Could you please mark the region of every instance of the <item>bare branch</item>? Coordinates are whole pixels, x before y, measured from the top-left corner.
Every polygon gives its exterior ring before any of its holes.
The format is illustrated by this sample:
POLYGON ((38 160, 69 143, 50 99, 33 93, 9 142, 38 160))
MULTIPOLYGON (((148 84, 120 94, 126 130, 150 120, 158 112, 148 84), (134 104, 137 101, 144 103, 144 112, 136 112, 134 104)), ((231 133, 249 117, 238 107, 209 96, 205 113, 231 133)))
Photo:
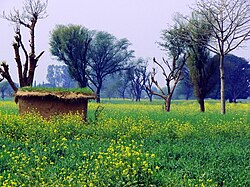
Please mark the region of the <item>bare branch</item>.
POLYGON ((0 72, 1 76, 7 80, 14 91, 16 92, 18 89, 12 79, 9 72, 9 66, 6 62, 2 62, 0 66, 3 66, 1 67, 0 68, 0 72))
POLYGON ((38 61, 42 55, 43 55, 45 51, 42 51, 36 58, 35 60, 38 61))
MULTIPOLYGON (((153 62, 155 63, 160 67, 162 71, 164 76, 167 77, 166 71, 165 70, 161 64, 157 62, 155 58, 153 58, 153 62)), ((154 73, 155 73, 155 72, 154 71, 154 73)))

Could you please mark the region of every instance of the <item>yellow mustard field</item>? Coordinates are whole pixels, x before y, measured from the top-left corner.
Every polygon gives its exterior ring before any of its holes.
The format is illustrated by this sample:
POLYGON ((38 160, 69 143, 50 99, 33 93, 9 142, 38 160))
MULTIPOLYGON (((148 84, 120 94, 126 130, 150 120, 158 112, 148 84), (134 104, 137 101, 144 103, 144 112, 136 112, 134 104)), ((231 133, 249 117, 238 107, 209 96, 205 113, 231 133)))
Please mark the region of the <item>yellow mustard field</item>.
POLYGON ((18 115, 17 105, 11 101, 0 102, 0 186, 250 186, 250 133, 249 112, 250 107, 248 103, 227 104, 227 115, 220 115, 220 104, 216 101, 207 101, 206 106, 206 112, 200 114, 198 104, 194 101, 174 101, 171 108, 171 112, 167 113, 162 110, 163 103, 159 101, 150 102, 144 101, 138 103, 129 101, 118 100, 106 101, 101 104, 89 103, 88 123, 83 122, 81 116, 75 115, 56 116, 47 121, 43 119, 38 114, 32 113, 22 116, 18 115))

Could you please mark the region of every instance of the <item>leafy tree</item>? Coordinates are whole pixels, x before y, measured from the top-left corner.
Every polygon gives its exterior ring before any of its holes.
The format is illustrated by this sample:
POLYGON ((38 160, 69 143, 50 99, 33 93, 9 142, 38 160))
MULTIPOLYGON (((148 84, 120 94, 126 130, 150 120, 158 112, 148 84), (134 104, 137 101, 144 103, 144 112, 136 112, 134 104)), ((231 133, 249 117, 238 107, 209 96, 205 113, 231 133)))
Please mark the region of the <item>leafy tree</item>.
POLYGON ((213 75, 215 71, 215 66, 210 60, 210 55, 209 51, 206 46, 210 44, 209 43, 211 36, 209 32, 210 26, 206 19, 198 14, 193 13, 191 18, 185 28, 186 30, 185 34, 187 39, 186 38, 187 45, 190 55, 187 65, 189 69, 190 78, 194 89, 194 93, 197 99, 200 106, 200 111, 205 113, 205 105, 204 101, 206 97, 213 88, 215 84, 215 80, 213 79, 213 75), (198 27, 194 27, 194 25, 198 25, 198 27), (203 32, 205 30, 208 32, 203 32))
MULTIPOLYGON (((249 97, 250 97, 250 65, 248 61, 242 58, 238 57, 234 55, 226 55, 225 58, 225 65, 224 63, 226 77, 225 75, 225 82, 227 83, 225 86, 225 99, 230 101, 228 102, 237 102, 237 99, 245 99, 249 97)), ((214 90, 213 95, 212 93, 211 97, 218 100, 219 96, 215 94, 219 92, 219 86, 217 86, 217 90, 214 90)), ((219 62, 219 55, 215 55, 212 60, 216 62, 215 63, 219 62)))
POLYGON ((138 60, 137 58, 136 66, 128 70, 128 76, 130 81, 131 87, 132 92, 136 99, 136 101, 140 101, 141 97, 142 91, 145 90, 146 81, 148 80, 149 74, 148 72, 147 74, 147 61, 141 58, 139 58, 138 60))
MULTIPOLYGON (((209 25, 209 30, 203 29, 203 31, 205 33, 211 34, 210 42, 208 43, 205 37, 204 43, 207 48, 211 51, 220 56, 220 67, 221 95, 221 113, 224 114, 226 113, 225 95, 225 73, 224 69, 225 55, 228 54, 240 46, 245 40, 249 39, 250 33, 250 5, 249 0, 201 0, 197 2, 196 13, 205 19, 209 25)), ((203 25, 194 23, 194 27, 198 28, 203 25)), ((203 28, 199 28, 199 32, 203 28)))
POLYGON ((127 39, 118 39, 112 35, 106 32, 101 31, 97 32, 91 43, 89 58, 89 70, 88 77, 91 82, 95 87, 97 97, 96 101, 100 103, 100 94, 103 83, 106 77, 111 74, 127 69, 129 66, 130 59, 133 57, 133 51, 127 48, 131 45, 127 39))
MULTIPOLYGON (((18 71, 18 75, 20 87, 28 86, 32 86, 34 78, 35 70, 37 66, 38 61, 42 55, 43 55, 44 51, 37 55, 35 49, 35 30, 38 20, 47 17, 46 11, 47 5, 47 1, 43 3, 39 0, 25 0, 24 3, 23 9, 21 12, 15 9, 14 11, 9 13, 10 14, 6 16, 5 11, 1 17, 15 24, 16 26, 15 34, 13 45, 15 57, 15 61, 17 66, 18 71), (30 49, 29 52, 22 38, 21 27, 28 29, 30 34, 29 43, 29 47, 30 49), (24 59, 21 57, 24 56, 24 59)), ((6 62, 2 62, 0 66, 0 75, 8 81, 15 93, 18 89, 16 85, 13 81, 11 76, 9 72, 9 66, 6 62)))
POLYGON ((68 67, 69 73, 72 78, 77 81, 80 87, 87 87, 88 83, 87 75, 88 55, 89 50, 91 41, 94 33, 83 27, 78 25, 67 25, 69 26, 61 25, 57 25, 55 29, 52 32, 50 40, 51 51, 52 55, 56 56, 58 60, 64 62, 68 67))
POLYGON ((76 82, 71 78, 68 72, 68 67, 65 65, 50 65, 48 66, 47 75, 47 79, 50 84, 54 87, 58 87, 71 88, 76 86, 76 82))
MULTIPOLYGON (((194 90, 194 94, 196 97, 200 106, 200 110, 201 112, 205 112, 205 104, 204 100, 215 87, 217 80, 215 79, 216 69, 215 63, 214 62, 210 60, 209 55, 205 53, 200 52, 196 54, 192 52, 188 61, 188 66, 190 70, 190 75, 194 90), (199 54, 199 58, 195 55, 199 54), (200 56, 200 55, 202 55, 204 56, 200 56)), ((198 51, 200 50, 198 46, 198 51)))

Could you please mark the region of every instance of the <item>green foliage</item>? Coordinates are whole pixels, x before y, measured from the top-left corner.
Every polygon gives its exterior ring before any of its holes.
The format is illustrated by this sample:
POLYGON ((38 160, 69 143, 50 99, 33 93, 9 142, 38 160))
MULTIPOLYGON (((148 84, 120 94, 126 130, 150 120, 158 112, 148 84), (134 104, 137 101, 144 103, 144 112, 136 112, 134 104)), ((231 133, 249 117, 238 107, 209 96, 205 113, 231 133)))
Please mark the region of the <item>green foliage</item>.
MULTIPOLYGON (((213 101, 206 103, 207 113, 200 113, 197 108, 197 103, 193 101, 179 101, 172 104, 173 109, 171 113, 166 113, 161 110, 160 101, 151 103, 144 101, 137 103, 126 101, 116 100, 114 104, 109 102, 101 105, 105 108, 98 115, 98 121, 84 123, 79 115, 58 116, 46 121, 37 114, 28 114, 21 117, 12 111, 17 111, 16 105, 12 102, 0 102, 0 186, 126 186, 218 186, 222 184, 226 186, 249 186, 250 176, 249 162, 250 158, 250 118, 248 114, 249 108, 249 103, 231 104, 227 105, 228 114, 224 115, 219 115, 220 103, 213 101)), ((89 117, 93 118, 98 105, 91 102, 89 106, 89 117)))
POLYGON ((58 88, 60 87, 56 88, 52 88, 40 87, 23 87, 18 90, 22 91, 25 91, 30 92, 34 91, 43 92, 74 92, 86 94, 93 94, 93 92, 88 88, 87 87, 83 88, 58 88))
MULTIPOLYGON (((225 99, 227 99, 231 102, 237 102, 237 99, 245 99, 250 96, 250 65, 248 61, 242 58, 238 57, 234 55, 226 55, 225 58, 224 66, 225 72, 225 99)), ((218 81, 215 89, 214 89, 212 95, 211 93, 211 98, 219 98, 219 95, 215 93, 219 93, 220 86, 218 81)), ((215 55, 212 59, 219 69, 219 56, 215 55)), ((219 78, 219 76, 216 77, 219 78)))
POLYGON ((50 39, 51 53, 52 55, 57 57, 58 60, 64 62, 68 66, 69 70, 69 74, 79 83, 80 87, 87 87, 87 78, 86 74, 87 64, 87 53, 90 43, 93 32, 79 25, 67 25, 69 26, 61 25, 57 25, 53 31, 50 39))
POLYGON ((88 74, 88 78, 96 89, 97 98, 97 102, 100 102, 100 94, 103 83, 107 76, 119 72, 126 69, 130 66, 130 61, 133 56, 133 51, 128 49, 131 45, 129 41, 125 38, 121 39, 118 39, 114 36, 106 32, 100 31, 94 35, 92 42, 91 40, 89 55, 89 63, 88 65, 90 69, 88 74))

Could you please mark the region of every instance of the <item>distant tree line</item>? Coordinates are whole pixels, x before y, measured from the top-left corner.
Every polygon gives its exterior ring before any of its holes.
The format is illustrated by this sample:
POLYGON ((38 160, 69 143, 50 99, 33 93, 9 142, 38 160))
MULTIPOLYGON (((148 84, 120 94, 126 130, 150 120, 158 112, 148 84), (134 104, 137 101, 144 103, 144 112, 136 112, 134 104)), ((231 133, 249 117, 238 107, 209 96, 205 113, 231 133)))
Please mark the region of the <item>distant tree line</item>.
MULTIPOLYGON (((146 60, 140 59, 141 63, 137 68, 124 70, 111 75, 107 76, 103 83, 103 87, 101 91, 101 97, 106 98, 115 98, 132 99, 136 101, 140 101, 140 98, 152 100, 153 95, 149 95, 148 90, 145 88, 151 83, 151 73, 145 70, 148 62, 146 60), (137 73, 133 74, 135 70, 137 73)), ((227 81, 225 97, 230 102, 236 102, 240 99, 245 99, 250 97, 250 65, 248 61, 234 55, 227 55, 225 58, 225 73, 229 76, 226 76, 226 83, 227 81)), ((78 87, 77 82, 70 76, 66 65, 48 65, 47 78, 48 84, 43 85, 47 87, 66 87, 64 88, 78 87)), ((190 70, 185 66, 182 70, 182 80, 178 84, 174 94, 173 95, 173 99, 179 99, 184 100, 195 99, 196 97, 193 84, 191 78, 190 70)), ((209 88, 211 88, 205 98, 220 99, 220 92, 219 69, 218 70, 219 62, 219 58, 216 54, 214 57, 210 57, 208 64, 212 66, 213 72, 207 84, 209 88)), ((156 87, 151 88, 156 92, 158 91, 156 87)), ((168 88, 163 87, 163 91, 168 88)), ((159 99, 159 97, 154 97, 155 99, 159 99)))
MULTIPOLYGON (((145 86, 150 80, 149 72, 147 72, 147 61, 141 58, 130 62, 137 65, 130 68, 113 73, 106 76, 103 82, 102 87, 100 92, 100 96, 106 98, 115 98, 132 99, 139 102, 141 98, 150 98, 145 87, 145 86)), ((38 86, 55 87, 62 87, 66 88, 79 87, 79 85, 75 79, 70 76, 67 65, 49 65, 47 72, 47 78, 48 84, 44 85, 40 85, 38 86)), ((90 81, 89 83, 88 83, 90 87, 95 87, 90 81)), ((150 99, 152 100, 152 95, 150 99)))

